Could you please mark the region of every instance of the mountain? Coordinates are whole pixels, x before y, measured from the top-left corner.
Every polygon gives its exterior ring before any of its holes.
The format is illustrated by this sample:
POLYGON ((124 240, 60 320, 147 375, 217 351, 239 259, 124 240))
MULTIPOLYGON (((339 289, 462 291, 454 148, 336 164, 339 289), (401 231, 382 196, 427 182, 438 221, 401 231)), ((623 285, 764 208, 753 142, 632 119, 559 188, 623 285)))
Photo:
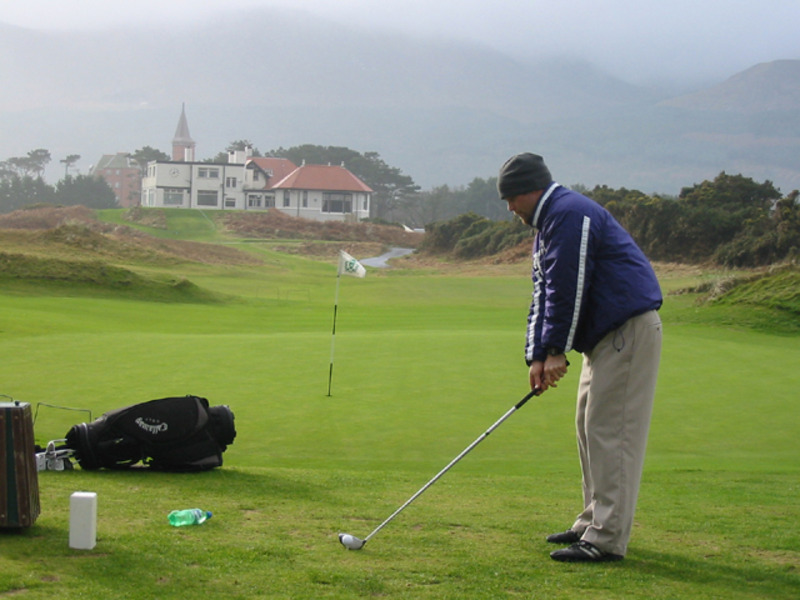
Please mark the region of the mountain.
POLYGON ((726 112, 753 115, 769 112, 785 111, 790 112, 800 110, 800 60, 777 60, 772 62, 759 64, 733 76, 718 84, 694 93, 666 100, 660 103, 663 106, 694 110, 726 112))
POLYGON ((723 170, 774 182, 785 192, 800 187, 800 166, 791 158, 800 155, 800 102, 797 97, 798 61, 778 61, 754 67, 712 87, 679 97, 627 84, 577 59, 524 61, 475 44, 344 27, 291 10, 261 9, 191 26, 94 32, 41 32, 0 25, 0 80, 6 83, 0 102, 0 159, 23 155, 33 148, 47 148, 53 156, 54 177, 59 177, 58 160, 69 154, 82 155, 81 171, 104 154, 150 146, 169 151, 183 101, 199 159, 214 156, 234 140, 249 139, 262 151, 308 143, 349 147, 360 152, 375 151, 426 189, 436 185, 465 185, 475 177, 490 178, 509 155, 528 150, 543 154, 557 179, 566 184, 603 185, 674 194, 723 170))

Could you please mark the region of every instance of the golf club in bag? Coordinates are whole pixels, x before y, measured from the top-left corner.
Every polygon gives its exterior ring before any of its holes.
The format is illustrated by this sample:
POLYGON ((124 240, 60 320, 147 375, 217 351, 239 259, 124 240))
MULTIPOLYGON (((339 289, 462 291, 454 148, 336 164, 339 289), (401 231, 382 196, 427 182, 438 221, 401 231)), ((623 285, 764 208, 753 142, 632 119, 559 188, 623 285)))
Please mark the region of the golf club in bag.
POLYGON ((457 456, 446 466, 413 495, 401 506, 368 535, 363 540, 350 534, 342 533, 338 535, 339 541, 349 550, 359 550, 385 526, 424 492, 498 427, 517 410, 523 406, 530 398, 538 394, 540 390, 536 389, 530 392, 510 409, 490 427, 457 456))

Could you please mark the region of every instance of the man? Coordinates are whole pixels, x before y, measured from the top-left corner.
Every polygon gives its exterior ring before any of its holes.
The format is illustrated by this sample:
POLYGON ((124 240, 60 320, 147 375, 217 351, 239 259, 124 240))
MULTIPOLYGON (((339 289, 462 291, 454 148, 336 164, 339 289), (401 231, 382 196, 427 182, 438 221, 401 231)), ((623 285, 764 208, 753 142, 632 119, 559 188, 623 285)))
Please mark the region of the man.
POLYGON ((552 559, 568 562, 597 562, 621 560, 626 553, 632 526, 654 397, 661 346, 661 323, 657 312, 662 302, 660 287, 650 263, 632 239, 607 210, 590 199, 555 183, 541 156, 527 152, 512 157, 499 169, 498 192, 517 216, 536 231, 533 247, 533 295, 529 313, 525 353, 531 388, 544 393, 566 375, 568 364, 565 354, 574 349, 584 355, 578 390, 576 424, 583 488, 583 510, 568 530, 548 536, 547 541, 570 546, 551 553, 552 559))

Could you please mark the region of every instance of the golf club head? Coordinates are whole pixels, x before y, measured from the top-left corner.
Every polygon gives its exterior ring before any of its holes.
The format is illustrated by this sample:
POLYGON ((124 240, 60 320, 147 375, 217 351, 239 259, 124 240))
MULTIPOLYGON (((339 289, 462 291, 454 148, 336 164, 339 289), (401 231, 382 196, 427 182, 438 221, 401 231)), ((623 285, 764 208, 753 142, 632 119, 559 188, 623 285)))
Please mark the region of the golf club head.
POLYGON ((338 536, 340 543, 344 546, 349 550, 360 550, 365 544, 367 542, 349 534, 341 533, 338 536))

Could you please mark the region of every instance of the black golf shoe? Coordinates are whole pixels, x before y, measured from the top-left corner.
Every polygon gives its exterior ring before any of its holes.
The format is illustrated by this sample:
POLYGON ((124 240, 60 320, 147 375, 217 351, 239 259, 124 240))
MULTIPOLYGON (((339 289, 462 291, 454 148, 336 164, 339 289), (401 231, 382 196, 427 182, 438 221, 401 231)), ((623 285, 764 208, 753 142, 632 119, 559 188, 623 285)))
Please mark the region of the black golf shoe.
POLYGON ((609 562, 622 560, 624 556, 603 551, 592 544, 588 542, 581 540, 564 549, 555 551, 550 554, 551 558, 557 561, 564 562, 609 562))
POLYGON ((563 532, 555 533, 547 536, 546 541, 549 543, 565 545, 575 543, 579 541, 581 537, 578 533, 571 529, 569 529, 563 532))

